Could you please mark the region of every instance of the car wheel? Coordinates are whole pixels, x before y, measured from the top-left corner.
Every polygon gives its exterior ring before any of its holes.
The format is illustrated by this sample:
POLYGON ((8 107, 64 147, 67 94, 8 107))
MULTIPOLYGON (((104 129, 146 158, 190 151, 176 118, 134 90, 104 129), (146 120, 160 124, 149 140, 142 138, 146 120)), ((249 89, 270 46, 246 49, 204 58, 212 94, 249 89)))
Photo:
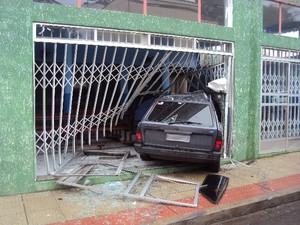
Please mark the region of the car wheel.
POLYGON ((144 161, 150 161, 153 159, 148 155, 144 154, 140 154, 140 158, 144 161))
POLYGON ((220 170, 220 159, 216 160, 218 161, 213 162, 208 165, 208 170, 211 172, 218 173, 220 170))

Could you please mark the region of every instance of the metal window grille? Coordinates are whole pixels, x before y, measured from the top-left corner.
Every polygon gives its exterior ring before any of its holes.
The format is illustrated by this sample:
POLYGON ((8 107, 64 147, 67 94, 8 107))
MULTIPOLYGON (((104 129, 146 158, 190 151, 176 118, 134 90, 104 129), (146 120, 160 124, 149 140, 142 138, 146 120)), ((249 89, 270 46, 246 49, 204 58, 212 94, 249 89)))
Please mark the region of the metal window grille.
POLYGON ((205 85, 212 79, 227 77, 230 72, 232 53, 231 43, 173 36, 156 35, 144 33, 80 27, 69 27, 60 25, 34 24, 34 53, 33 72, 35 111, 35 134, 36 162, 44 164, 48 174, 53 174, 73 155, 84 149, 84 145, 91 145, 93 138, 97 141, 112 132, 121 124, 123 118, 138 96, 182 90, 186 92, 196 90, 200 87, 189 81, 200 80, 200 76, 205 76, 205 85), (176 39, 180 46, 175 45, 176 39), (185 88, 180 87, 186 83, 185 88), (179 87, 174 89, 175 84, 179 87))
POLYGON ((261 86, 261 133, 260 137, 261 141, 261 151, 282 151, 297 148, 300 143, 300 106, 299 102, 300 98, 299 84, 300 80, 300 52, 282 49, 266 48, 262 48, 262 63, 261 86))

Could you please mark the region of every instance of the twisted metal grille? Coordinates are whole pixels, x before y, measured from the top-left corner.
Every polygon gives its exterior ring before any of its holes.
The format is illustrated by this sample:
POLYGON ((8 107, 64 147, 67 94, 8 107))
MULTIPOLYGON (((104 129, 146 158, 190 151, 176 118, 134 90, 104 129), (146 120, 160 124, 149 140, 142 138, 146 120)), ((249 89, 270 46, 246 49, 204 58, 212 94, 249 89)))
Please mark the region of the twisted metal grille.
POLYGON ((36 155, 42 153, 46 155, 47 166, 48 172, 52 170, 56 170, 58 166, 62 164, 62 154, 65 157, 70 145, 74 154, 76 151, 76 137, 80 137, 81 148, 83 148, 84 142, 84 133, 88 131, 88 142, 91 143, 91 134, 94 130, 98 141, 99 130, 103 132, 104 137, 107 130, 112 131, 113 123, 117 124, 125 106, 135 98, 139 92, 146 84, 157 72, 162 66, 168 67, 165 62, 170 56, 170 52, 164 53, 156 53, 150 64, 146 65, 146 61, 149 51, 142 52, 138 49, 135 50, 133 61, 130 65, 125 65, 125 59, 127 55, 127 49, 119 49, 116 47, 112 49, 113 55, 107 56, 108 47, 102 48, 101 53, 97 54, 99 46, 93 47, 88 45, 82 46, 84 53, 83 60, 78 59, 79 49, 78 45, 72 46, 74 51, 73 64, 68 63, 68 49, 71 45, 65 44, 60 46, 63 50, 63 62, 57 61, 57 48, 58 44, 49 44, 43 43, 43 58, 42 62, 35 61, 34 66, 35 95, 36 101, 36 155), (122 59, 121 64, 115 64, 116 57, 117 53, 122 55, 122 59), (143 59, 141 65, 135 67, 135 61, 139 55, 143 59), (46 53, 50 47, 54 48, 52 60, 46 53), (92 63, 88 62, 87 56, 93 56, 92 63), (108 59, 113 61, 108 65, 104 62, 108 59), (51 151, 52 162, 49 162, 50 158, 49 154, 51 151), (103 58, 99 62, 99 58, 103 58), (49 168, 51 164, 53 168, 49 168))
MULTIPOLYGON (((155 49, 131 44, 115 45, 99 42, 99 30, 89 31, 92 35, 86 35, 86 43, 80 40, 77 42, 72 39, 66 41, 67 28, 48 26, 37 29, 34 47, 33 80, 34 84, 35 118, 35 137, 36 159, 37 163, 44 163, 47 174, 53 174, 70 159, 69 154, 73 155, 79 152, 86 144, 91 145, 93 139, 98 141, 112 132, 117 125, 121 126, 128 111, 138 96, 154 95, 164 92, 186 92, 199 90, 201 78, 205 77, 205 86, 210 80, 227 76, 229 66, 227 61, 231 58, 231 53, 222 55, 222 51, 232 51, 228 44, 214 41, 210 44, 202 44, 210 41, 202 41, 195 51, 187 51, 190 46, 181 46, 177 49, 170 46, 164 47, 165 39, 161 38, 159 46, 155 49), (55 28, 60 32, 57 36, 55 28), (39 162, 42 155, 43 162, 39 162), (93 42, 98 41, 99 45, 93 42), (212 53, 216 50, 216 55, 212 53)), ((136 34, 135 41, 141 44, 144 34, 136 34)), ((122 31, 116 40, 121 41, 122 31)), ((193 44, 198 43, 195 39, 191 39, 193 44)))

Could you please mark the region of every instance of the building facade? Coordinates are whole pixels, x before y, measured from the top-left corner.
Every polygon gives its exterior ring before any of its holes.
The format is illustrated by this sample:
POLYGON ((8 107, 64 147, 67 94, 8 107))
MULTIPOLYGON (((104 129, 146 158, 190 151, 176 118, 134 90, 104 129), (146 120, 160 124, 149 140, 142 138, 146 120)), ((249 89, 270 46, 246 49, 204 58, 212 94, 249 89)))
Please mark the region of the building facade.
MULTIPOLYGON (((142 1, 98 0, 94 1, 72 0, 59 0, 55 1, 33 0, 12 1, 4 0, 1 4, 0 30, 2 54, 0 56, 0 122, 0 168, 2 172, 0 195, 7 195, 53 189, 58 188, 51 176, 71 157, 90 144, 94 140, 98 140, 126 122, 126 114, 135 114, 138 103, 158 93, 192 91, 200 89, 213 79, 226 78, 228 91, 224 97, 223 119, 225 152, 224 157, 239 160, 248 160, 271 154, 300 150, 300 108, 299 104, 300 60, 300 1, 235 0, 195 1, 142 1)), ((134 123, 134 118, 130 118, 127 122, 134 123)))

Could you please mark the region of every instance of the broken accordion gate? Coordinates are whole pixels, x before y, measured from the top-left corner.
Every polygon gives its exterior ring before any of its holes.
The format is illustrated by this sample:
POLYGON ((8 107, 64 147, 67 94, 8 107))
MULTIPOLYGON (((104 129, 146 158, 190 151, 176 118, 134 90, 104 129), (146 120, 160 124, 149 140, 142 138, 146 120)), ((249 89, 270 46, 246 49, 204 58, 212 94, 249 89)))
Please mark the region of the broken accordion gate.
MULTIPOLYGON (((230 81, 231 77, 232 44, 227 42, 205 40, 201 39, 157 34, 113 30, 45 24, 35 23, 34 28, 34 53, 33 72, 35 111, 35 144, 37 165, 45 167, 45 174, 40 174, 41 169, 36 169, 36 175, 52 175, 70 159, 94 140, 98 141, 122 126, 122 120, 138 96, 155 95, 165 92, 171 93, 189 92, 198 90, 212 80, 225 77, 230 81)), ((227 97, 226 102, 230 102, 227 97)), ((126 126, 122 127, 126 131, 126 126)))

